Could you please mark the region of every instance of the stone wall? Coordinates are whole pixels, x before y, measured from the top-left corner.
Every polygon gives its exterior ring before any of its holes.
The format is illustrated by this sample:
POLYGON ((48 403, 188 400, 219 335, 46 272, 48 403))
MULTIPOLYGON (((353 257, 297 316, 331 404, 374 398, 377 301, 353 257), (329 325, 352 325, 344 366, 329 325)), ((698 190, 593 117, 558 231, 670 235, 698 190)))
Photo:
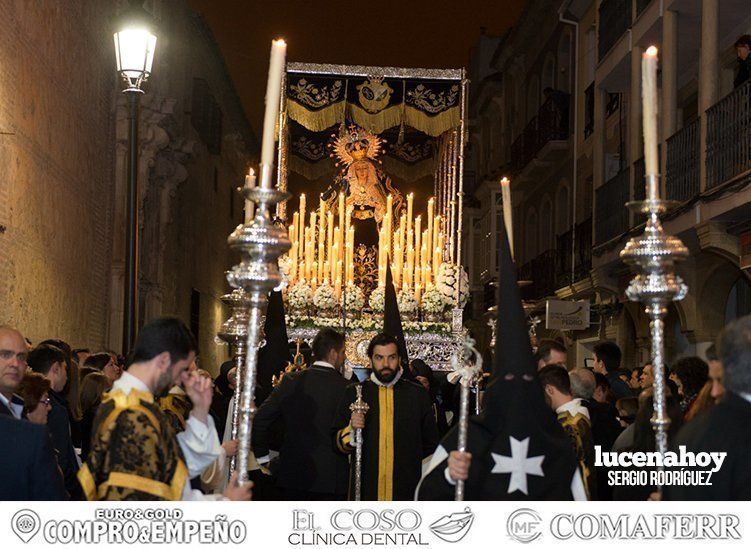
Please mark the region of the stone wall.
POLYGON ((112 102, 117 84, 108 18, 112 15, 112 2, 98 2, 95 9, 86 1, 48 1, 0 0, 0 143, 0 322, 17 326, 34 341, 50 337, 63 337, 75 345, 102 346, 107 338, 108 293, 113 199, 113 135, 112 102))
MULTIPOLYGON (((115 64, 110 21, 124 2, 0 0, 0 197, 0 322, 15 325, 34 341, 57 336, 77 346, 121 348, 126 189, 127 113, 115 64)), ((191 293, 200 294, 200 308, 193 324, 198 326, 202 365, 213 372, 227 352, 214 344, 215 333, 227 315, 218 298, 228 290, 223 272, 236 262, 227 248, 226 237, 242 219, 242 198, 233 189, 241 184, 256 143, 216 44, 202 20, 191 11, 184 0, 155 0, 144 3, 157 19, 158 39, 152 76, 146 84, 139 115, 140 321, 171 314, 191 323, 191 293), (210 146, 191 118, 195 78, 203 80, 221 115, 220 147, 210 146)))

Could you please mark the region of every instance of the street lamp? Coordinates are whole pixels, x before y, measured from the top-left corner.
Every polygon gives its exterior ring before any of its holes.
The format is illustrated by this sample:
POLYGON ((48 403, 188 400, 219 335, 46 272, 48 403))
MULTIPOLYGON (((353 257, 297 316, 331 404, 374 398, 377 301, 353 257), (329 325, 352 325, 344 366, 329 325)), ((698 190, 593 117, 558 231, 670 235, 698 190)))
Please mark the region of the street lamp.
POLYGON ((131 4, 118 20, 114 35, 117 70, 124 80, 127 86, 123 91, 127 97, 129 126, 128 137, 126 249, 126 268, 124 300, 123 353, 128 354, 135 340, 138 315, 138 196, 137 173, 138 151, 138 112, 140 95, 144 93, 140 86, 150 77, 157 37, 154 33, 153 18, 142 8, 142 2, 131 0, 131 4))

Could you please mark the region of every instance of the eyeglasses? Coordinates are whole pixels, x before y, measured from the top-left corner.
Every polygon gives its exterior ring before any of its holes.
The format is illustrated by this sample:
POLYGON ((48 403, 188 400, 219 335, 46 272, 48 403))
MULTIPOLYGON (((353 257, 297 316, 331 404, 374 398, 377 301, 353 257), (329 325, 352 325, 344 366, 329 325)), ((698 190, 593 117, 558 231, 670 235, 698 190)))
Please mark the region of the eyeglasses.
POLYGON ((47 399, 41 399, 39 402, 44 405, 47 406, 51 406, 51 402, 50 398, 45 398, 47 399))

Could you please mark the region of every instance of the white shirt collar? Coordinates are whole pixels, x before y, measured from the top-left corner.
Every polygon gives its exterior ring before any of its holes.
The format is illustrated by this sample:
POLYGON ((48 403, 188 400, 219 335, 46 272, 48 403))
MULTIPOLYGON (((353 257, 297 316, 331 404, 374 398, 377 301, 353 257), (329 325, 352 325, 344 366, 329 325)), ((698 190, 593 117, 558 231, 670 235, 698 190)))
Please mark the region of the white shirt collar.
POLYGON ((335 369, 334 365, 326 361, 319 360, 319 361, 312 362, 314 366, 319 366, 329 368, 336 370, 335 369))
POLYGON ((377 385, 381 387, 392 387, 398 382, 402 375, 402 369, 400 368, 397 372, 394 378, 390 382, 386 383, 379 380, 376 376, 373 371, 370 376, 370 380, 377 385))
POLYGON ((124 371, 119 379, 114 382, 113 386, 113 390, 120 389, 125 395, 129 394, 132 390, 136 390, 152 394, 152 392, 144 382, 126 371, 124 371))
POLYGON ((740 396, 750 403, 751 403, 751 393, 740 393, 740 396))
POLYGON ((580 414, 584 415, 588 419, 590 419, 589 412, 586 407, 581 404, 581 398, 576 398, 560 406, 556 410, 556 414, 567 412, 573 416, 580 414))
POLYGON ((5 406, 8 408, 16 419, 22 419, 23 410, 24 406, 21 403, 13 401, 13 398, 20 400, 22 403, 22 398, 14 394, 10 402, 4 395, 0 393, 0 398, 5 406))

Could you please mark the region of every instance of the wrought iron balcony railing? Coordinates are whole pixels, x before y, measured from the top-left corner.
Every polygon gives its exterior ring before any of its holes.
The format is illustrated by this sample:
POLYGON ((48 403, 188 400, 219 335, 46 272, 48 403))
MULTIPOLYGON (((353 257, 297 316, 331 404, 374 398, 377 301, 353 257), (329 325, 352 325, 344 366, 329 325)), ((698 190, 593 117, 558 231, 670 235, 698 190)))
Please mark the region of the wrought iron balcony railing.
POLYGON ((665 171, 666 199, 683 202, 689 200, 697 195, 700 190, 700 122, 698 118, 667 139, 667 165, 665 171))
POLYGON ((572 278, 571 263, 572 259, 571 248, 571 229, 557 237, 556 260, 556 288, 560 288, 579 281, 586 277, 592 269, 592 221, 591 217, 576 225, 576 235, 575 244, 576 248, 575 265, 572 278))
POLYGON ((629 200, 630 172, 629 168, 625 168, 595 191, 595 244, 601 244, 627 231, 629 223, 629 212, 625 206, 629 200))
POLYGON ((751 169, 751 80, 738 88, 707 110, 707 157, 706 161, 707 175, 707 188, 715 187, 751 169))
POLYGON ((541 149, 549 142, 555 140, 567 140, 569 133, 569 113, 570 95, 562 92, 555 91, 543 104, 540 108, 537 115, 532 118, 519 136, 511 145, 512 167, 515 171, 520 171, 533 159, 537 156, 541 149))

